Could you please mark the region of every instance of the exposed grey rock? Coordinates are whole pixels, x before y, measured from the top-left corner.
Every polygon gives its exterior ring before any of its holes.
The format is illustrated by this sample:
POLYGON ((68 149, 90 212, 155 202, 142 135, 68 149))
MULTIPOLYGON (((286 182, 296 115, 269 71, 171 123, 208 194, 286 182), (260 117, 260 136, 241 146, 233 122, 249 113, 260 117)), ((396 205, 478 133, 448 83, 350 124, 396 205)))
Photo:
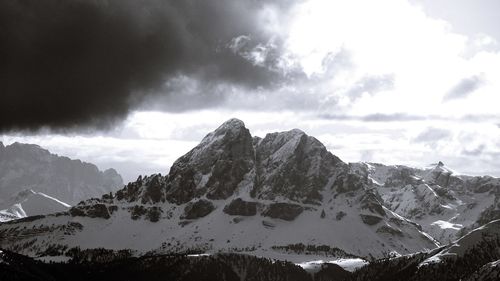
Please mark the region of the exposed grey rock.
POLYGON ((161 173, 157 175, 153 176, 148 182, 145 189, 144 188, 144 193, 142 196, 141 200, 143 204, 148 203, 155 203, 164 202, 165 200, 165 192, 164 194, 165 189, 164 178, 161 177, 161 173))
POLYGON ((339 158, 327 151, 323 144, 313 137, 307 136, 304 132, 295 129, 287 132, 267 134, 265 138, 259 141, 256 146, 256 181, 252 194, 258 198, 273 200, 278 196, 283 196, 292 200, 307 203, 318 203, 322 200, 320 192, 325 186, 329 178, 333 175, 340 169, 346 166, 339 158))
POLYGON ((303 207, 299 205, 295 204, 287 203, 272 203, 263 211, 262 215, 268 217, 280 219, 288 221, 292 221, 293 220, 303 212, 303 207))
POLYGON ((166 179, 159 174, 155 174, 153 175, 144 177, 140 176, 138 178, 135 182, 128 183, 124 188, 116 192, 116 199, 120 201, 133 202, 140 202, 143 204, 153 204, 163 202, 166 200, 165 194, 166 186, 166 179))
POLYGON ((368 225, 374 225, 382 221, 383 219, 383 218, 378 216, 368 215, 360 214, 360 216, 363 222, 368 225))
POLYGON ((110 213, 106 205, 102 204, 94 204, 92 205, 78 205, 70 209, 69 212, 71 216, 84 216, 92 218, 100 218, 109 219, 110 217, 110 213))
POLYGON ((224 207, 223 211, 227 214, 235 216, 252 216, 256 215, 257 211, 257 202, 251 202, 245 201, 240 198, 234 199, 231 203, 224 207))
POLYGON ((326 214, 324 210, 323 209, 320 215, 320 218, 325 218, 326 216, 326 214))
POLYGON ((382 233, 389 234, 395 236, 403 236, 403 234, 400 230, 393 227, 391 227, 387 225, 384 225, 380 227, 375 231, 378 233, 382 233))
POLYGON ((179 204, 185 203, 197 196, 204 194, 210 199, 225 199, 232 195, 234 191, 245 175, 250 171, 254 164, 254 157, 253 140, 248 130, 240 120, 232 119, 223 124, 216 130, 205 137, 199 145, 176 161, 171 168, 167 184, 167 200, 179 204))
POLYGON ((160 217, 163 212, 162 208, 157 206, 148 207, 137 205, 129 209, 130 213, 131 213, 131 217, 133 220, 137 220, 144 217, 146 219, 152 222, 156 222, 159 221, 160 217))
POLYGON ((422 180, 419 179, 414 177, 414 173, 411 168, 405 167, 396 167, 395 169, 391 169, 390 172, 391 173, 387 180, 385 181, 384 186, 387 187, 399 187, 409 185, 418 185, 422 183, 422 180))
POLYGON ((271 229, 275 228, 276 225, 273 223, 269 221, 263 220, 262 223, 264 227, 271 229))
POLYGON ((343 220, 341 219, 346 216, 346 213, 342 211, 338 211, 340 212, 337 212, 336 217, 335 217, 337 221, 343 220))
POLYGON ((207 215, 212 212, 215 208, 215 206, 210 201, 202 199, 199 200, 194 202, 191 202, 186 205, 182 219, 195 219, 203 217, 207 215))
POLYGON ((378 214, 382 216, 385 216, 386 214, 383 208, 382 203, 382 199, 377 196, 373 191, 368 191, 362 196, 361 201, 361 207, 362 209, 371 211, 373 213, 378 214))
POLYGON ((147 209, 143 206, 139 205, 132 206, 129 210, 131 214, 131 219, 136 220, 140 219, 143 216, 147 213, 147 209))
POLYGON ((355 174, 350 174, 346 171, 343 171, 336 179, 332 187, 334 189, 339 193, 344 193, 348 192, 355 191, 362 189, 365 183, 364 183, 362 178, 355 174))
POLYGON ((148 213, 146 214, 146 218, 150 220, 151 222, 155 222, 159 221, 160 218, 162 213, 163 212, 161 207, 156 207, 156 206, 154 207, 149 207, 148 209, 148 213))

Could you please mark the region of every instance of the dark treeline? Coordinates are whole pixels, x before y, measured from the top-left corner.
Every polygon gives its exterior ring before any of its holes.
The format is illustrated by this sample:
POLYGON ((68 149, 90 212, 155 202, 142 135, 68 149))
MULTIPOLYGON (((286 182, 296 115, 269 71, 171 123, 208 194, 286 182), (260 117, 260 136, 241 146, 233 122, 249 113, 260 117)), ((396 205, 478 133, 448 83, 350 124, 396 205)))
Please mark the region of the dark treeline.
POLYGON ((289 262, 277 261, 245 255, 233 254, 219 254, 208 256, 166 255, 135 257, 131 257, 128 252, 117 252, 118 256, 114 260, 112 257, 113 251, 102 249, 96 249, 93 253, 89 250, 82 251, 74 250, 72 255, 76 258, 67 263, 44 263, 24 256, 9 252, 3 252, 2 257, 3 262, 0 261, 0 281, 51 280, 55 281, 62 280, 105 280, 109 281, 140 280, 179 280, 220 281, 218 280, 233 281, 247 280, 252 281, 265 281, 269 280, 284 281, 313 281, 312 276, 298 266, 289 262))
POLYGON ((236 281, 244 280, 249 281, 329 281, 398 281, 402 280, 417 281, 432 280, 451 281, 466 280, 486 264, 500 259, 500 237, 482 240, 460 257, 446 259, 439 263, 431 264, 419 267, 424 260, 435 254, 437 250, 430 253, 421 253, 395 258, 390 258, 374 261, 353 273, 348 272, 333 264, 325 264, 318 272, 311 274, 295 264, 284 261, 279 261, 247 255, 232 253, 196 256, 183 254, 154 255, 139 257, 134 257, 130 251, 116 251, 104 249, 85 249, 73 248, 67 251, 67 256, 72 258, 68 263, 44 263, 25 256, 6 251, 0 253, 0 280, 5 281, 44 280, 52 281, 67 280, 105 280, 110 281, 141 280, 173 280, 186 281, 190 280, 209 281, 215 280, 236 281))

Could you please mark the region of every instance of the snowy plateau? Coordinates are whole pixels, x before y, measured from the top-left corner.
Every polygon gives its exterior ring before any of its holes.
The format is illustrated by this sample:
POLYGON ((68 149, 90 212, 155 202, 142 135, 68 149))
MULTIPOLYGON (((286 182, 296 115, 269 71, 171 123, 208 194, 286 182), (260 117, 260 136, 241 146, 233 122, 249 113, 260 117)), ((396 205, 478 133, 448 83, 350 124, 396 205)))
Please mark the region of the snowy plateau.
MULTIPOLYGON (((253 137, 241 120, 230 119, 205 137, 200 144, 174 162, 168 174, 143 176, 114 192, 107 191, 72 206, 38 191, 28 190, 22 204, 36 208, 40 205, 54 207, 38 214, 0 224, 0 266, 12 274, 22 275, 12 263, 21 262, 33 265, 28 273, 40 272, 56 280, 67 268, 60 264, 50 266, 42 261, 71 261, 78 264, 89 262, 103 273, 99 277, 117 280, 120 275, 106 275, 109 271, 124 268, 136 274, 145 268, 134 270, 126 265, 132 261, 159 272, 169 269, 171 280, 500 280, 489 278, 498 274, 500 222, 500 179, 488 176, 476 177, 457 174, 440 162, 425 168, 386 165, 375 163, 346 163, 328 151, 321 142, 298 129, 268 134, 263 138, 253 137), (457 270, 449 279, 433 278, 444 263, 449 271, 465 259, 476 265, 466 271, 457 270), (112 266, 103 268, 110 260, 114 261, 112 266), (43 199, 52 203, 37 203, 43 199), (166 265, 157 269, 159 263, 166 265), (217 265, 217 274, 212 265, 217 265)), ((24 212, 14 204, 8 210, 0 211, 0 216, 24 212)), ((81 278, 93 279, 97 276, 83 274, 81 278)), ((86 270, 76 266, 73 270, 86 270)))

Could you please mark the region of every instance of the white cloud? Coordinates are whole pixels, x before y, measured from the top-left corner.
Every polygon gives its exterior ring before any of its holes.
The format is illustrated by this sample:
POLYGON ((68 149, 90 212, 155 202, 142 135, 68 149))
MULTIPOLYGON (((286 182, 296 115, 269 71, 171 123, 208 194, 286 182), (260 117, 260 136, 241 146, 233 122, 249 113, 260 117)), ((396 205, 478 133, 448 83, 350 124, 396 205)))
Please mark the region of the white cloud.
MULTIPOLYGON (((273 95, 294 97, 297 91, 319 102, 305 105, 305 109, 328 111, 334 110, 352 114, 393 113, 401 112, 420 115, 437 114, 454 116, 464 114, 487 113, 498 114, 492 106, 492 101, 499 102, 500 54, 490 47, 497 43, 492 37, 485 34, 470 37, 454 32, 453 27, 446 21, 429 17, 419 6, 412 4, 407 0, 384 0, 378 1, 364 0, 342 1, 320 0, 310 0, 298 4, 286 18, 288 26, 279 30, 285 42, 285 57, 295 63, 286 63, 283 67, 299 65, 313 83, 299 79, 295 83, 263 95, 273 101, 273 95), (481 77, 481 88, 475 96, 467 97, 467 101, 442 104, 443 98, 466 77, 481 77), (393 84, 391 88, 379 89, 376 95, 370 94, 361 95, 360 99, 352 99, 349 95, 353 86, 365 77, 391 77, 393 84), (329 70, 330 65, 341 62, 333 72, 329 70), (469 100, 475 105, 467 107, 469 100)), ((246 95, 253 99, 254 93, 237 94, 238 101, 246 95)), ((229 99, 228 104, 232 104, 233 100, 229 99)))
MULTIPOLYGON (((277 15, 271 5, 259 14, 267 32, 275 34, 276 38, 285 42, 285 53, 277 61, 276 67, 290 75, 290 81, 275 88, 254 90, 218 85, 208 90, 189 77, 180 77, 165 86, 186 95, 172 95, 165 97, 168 112, 177 109, 181 113, 138 112, 132 113, 122 126, 104 136, 62 136, 58 135, 22 136, 5 136, 1 137, 7 144, 15 140, 40 144, 54 152, 96 163, 102 167, 121 166, 130 180, 137 174, 166 171, 173 161, 197 144, 203 136, 229 118, 236 117, 242 119, 253 134, 263 137, 266 133, 299 128, 323 142, 332 152, 346 161, 368 160, 387 163, 421 166, 441 160, 451 167, 463 173, 500 175, 500 128, 495 124, 500 124, 500 54, 496 48, 497 42, 487 34, 469 35, 457 34, 449 23, 429 17, 422 9, 406 0, 354 0, 350 1, 310 0, 301 2, 288 15, 277 15), (480 77, 481 87, 473 87, 473 94, 465 94, 443 103, 443 98, 465 78, 480 77), (439 141, 428 138, 431 127, 439 141), (298 68, 302 69, 306 75, 294 77, 298 68), (199 108, 202 103, 208 110, 184 111, 199 108), (319 118, 327 115, 339 118, 319 118), (131 163, 129 168, 123 163, 131 163)), ((245 51, 258 64, 262 64, 271 45, 245 51)), ((234 52, 241 52, 252 35, 243 35, 229 43, 234 52)))

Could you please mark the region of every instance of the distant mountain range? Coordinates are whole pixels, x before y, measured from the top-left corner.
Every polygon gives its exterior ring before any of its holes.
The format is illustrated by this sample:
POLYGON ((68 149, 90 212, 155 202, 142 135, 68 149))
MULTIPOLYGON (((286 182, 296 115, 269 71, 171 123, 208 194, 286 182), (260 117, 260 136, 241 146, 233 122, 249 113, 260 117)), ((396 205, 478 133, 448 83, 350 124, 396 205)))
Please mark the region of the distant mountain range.
MULTIPOLYGON (((65 211, 17 220, 0 224, 0 248, 44 260, 62 261, 77 258, 88 262, 101 253, 108 253, 112 259, 125 255, 127 259, 140 256, 155 257, 175 255, 189 259, 181 262, 228 264, 215 254, 246 255, 290 261, 308 270, 316 280, 330 280, 331 274, 354 280, 369 280, 365 274, 380 273, 380 280, 405 280, 410 277, 417 279, 420 268, 435 268, 435 264, 448 263, 450 255, 458 258, 456 264, 473 252, 489 253, 492 247, 499 253, 495 240, 498 236, 500 180, 496 178, 458 175, 440 162, 423 169, 401 166, 389 166, 373 163, 345 163, 327 150, 321 142, 299 130, 267 134, 264 138, 252 137, 242 121, 232 118, 209 134, 194 148, 175 162, 167 175, 140 176, 120 190, 81 202, 65 211), (326 261, 330 261, 344 268, 340 270, 326 261), (394 269, 385 274, 382 267, 394 269), (306 263, 315 259, 323 262, 306 263), (202 258, 205 254, 215 259, 202 258), (360 271, 349 273, 363 266, 360 271)), ((488 258, 478 259, 477 264, 462 276, 496 273, 478 271, 482 266, 500 259, 499 255, 491 254, 488 258)), ((236 271, 237 280, 279 280, 242 278, 242 271, 236 271)), ((245 265, 229 266, 243 270, 251 263, 243 258, 245 265)))
POLYGON ((53 154, 37 145, 16 143, 5 146, 0 141, 0 221, 4 221, 29 216, 53 213, 68 210, 70 206, 88 198, 99 197, 106 193, 114 191, 123 186, 122 177, 112 168, 101 173, 95 165, 78 160, 74 160, 53 154))

